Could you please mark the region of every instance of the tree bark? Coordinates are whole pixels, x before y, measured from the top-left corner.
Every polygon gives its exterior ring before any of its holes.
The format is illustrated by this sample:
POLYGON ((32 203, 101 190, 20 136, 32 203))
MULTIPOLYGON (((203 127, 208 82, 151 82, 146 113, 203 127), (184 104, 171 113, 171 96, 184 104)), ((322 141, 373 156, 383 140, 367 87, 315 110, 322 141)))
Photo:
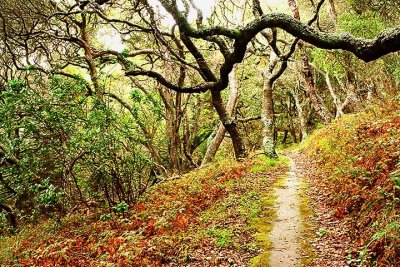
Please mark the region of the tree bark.
MULTIPOLYGON (((301 136, 300 140, 303 140, 309 135, 308 130, 307 123, 306 114, 304 110, 304 105, 300 100, 299 95, 300 93, 297 87, 293 91, 293 98, 294 98, 297 111, 300 124, 300 128, 301 136)), ((300 83, 296 86, 299 87, 300 87, 300 83)))
POLYGON ((277 154, 275 150, 276 144, 274 136, 275 128, 274 106, 273 97, 273 73, 278 61, 277 56, 271 49, 270 60, 268 65, 264 73, 265 78, 264 80, 263 89, 261 118, 263 125, 263 146, 264 152, 268 157, 273 158, 278 158, 277 154))
POLYGON ((331 16, 334 23, 335 29, 337 26, 337 12, 335 7, 334 0, 329 0, 328 3, 328 11, 330 15, 331 16))
POLYGON ((169 90, 163 93, 169 103, 169 107, 166 110, 166 129, 168 140, 169 170, 175 173, 179 173, 181 169, 181 157, 180 159, 181 151, 181 139, 179 133, 181 122, 181 93, 176 93, 169 90))
POLYGON ((329 75, 327 71, 326 69, 324 74, 325 76, 325 80, 329 91, 333 99, 333 104, 334 102, 336 109, 335 119, 342 117, 344 114, 344 109, 350 102, 350 96, 348 92, 344 101, 341 101, 339 97, 337 95, 331 83, 329 75))
POLYGON ((17 221, 14 213, 12 209, 6 205, 1 203, 0 204, 0 211, 1 209, 5 211, 6 211, 8 218, 9 222, 13 229, 17 228, 17 221))
MULTIPOLYGON (((296 130, 293 119, 295 115, 294 114, 296 110, 296 104, 293 102, 295 102, 291 96, 289 96, 287 100, 287 108, 288 124, 287 129, 291 135, 293 143, 298 143, 297 135, 296 130)), ((283 142, 284 144, 286 143, 284 142, 283 142)))
MULTIPOLYGON (((303 76, 306 83, 307 91, 314 109, 321 118, 324 124, 328 123, 332 120, 332 116, 324 105, 317 96, 317 92, 316 88, 315 83, 311 69, 308 56, 305 49, 304 44, 301 40, 298 44, 301 54, 303 69, 303 76)), ((294 18, 300 21, 300 15, 297 4, 295 0, 288 0, 289 7, 291 8, 294 18)))
POLYGON ((232 139, 232 143, 234 148, 235 158, 238 160, 244 159, 247 155, 244 143, 239 131, 235 120, 228 113, 224 106, 222 97, 220 91, 212 91, 211 93, 213 106, 214 106, 219 116, 222 123, 226 130, 229 134, 232 139))
MULTIPOLYGON (((225 136, 226 129, 222 123, 220 123, 214 137, 211 141, 208 147, 205 155, 203 159, 202 164, 203 165, 210 163, 215 156, 217 151, 225 136)), ((228 101, 226 106, 226 110, 229 116, 234 117, 236 109, 239 93, 238 86, 238 82, 236 76, 236 66, 229 75, 230 81, 230 91, 228 101)), ((234 146, 235 148, 235 143, 234 146)))
POLYGON ((287 129, 286 127, 284 130, 284 135, 282 139, 282 144, 285 145, 286 145, 288 135, 289 131, 288 127, 287 129))

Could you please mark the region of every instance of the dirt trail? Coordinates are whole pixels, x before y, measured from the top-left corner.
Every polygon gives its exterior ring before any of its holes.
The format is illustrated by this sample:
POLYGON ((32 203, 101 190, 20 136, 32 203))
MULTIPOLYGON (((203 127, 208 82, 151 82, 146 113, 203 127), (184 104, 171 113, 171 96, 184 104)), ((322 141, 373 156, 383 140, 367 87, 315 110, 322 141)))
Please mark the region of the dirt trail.
POLYGON ((275 194, 278 196, 275 205, 277 212, 277 219, 270 234, 270 238, 272 246, 270 258, 270 267, 283 267, 300 266, 300 246, 299 241, 301 229, 300 196, 299 197, 300 183, 300 175, 295 163, 289 156, 290 162, 290 170, 287 179, 283 185, 275 189, 275 194))

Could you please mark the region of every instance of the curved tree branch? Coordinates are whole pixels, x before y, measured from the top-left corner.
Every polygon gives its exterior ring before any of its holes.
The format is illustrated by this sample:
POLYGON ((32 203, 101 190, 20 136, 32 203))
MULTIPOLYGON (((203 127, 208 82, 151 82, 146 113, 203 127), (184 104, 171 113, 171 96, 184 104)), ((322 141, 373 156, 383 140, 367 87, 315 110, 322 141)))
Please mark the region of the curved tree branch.
POLYGON ((215 82, 207 82, 199 84, 195 86, 189 87, 181 87, 168 81, 159 73, 154 71, 148 70, 129 70, 125 72, 126 77, 127 76, 145 76, 150 77, 156 79, 159 83, 168 88, 177 92, 186 93, 202 93, 214 88, 217 83, 215 82))
POLYGON ((191 37, 205 39, 213 36, 220 35, 233 39, 247 45, 255 35, 268 28, 279 28, 317 47, 325 49, 339 49, 349 51, 359 58, 366 62, 372 61, 392 52, 400 51, 400 27, 395 28, 381 32, 375 39, 364 39, 355 37, 349 34, 342 34, 321 32, 297 20, 289 15, 281 13, 273 13, 262 16, 242 27, 231 29, 221 26, 206 28, 195 29, 189 23, 174 4, 165 0, 161 0, 164 7, 173 17, 179 26, 180 31, 191 37))

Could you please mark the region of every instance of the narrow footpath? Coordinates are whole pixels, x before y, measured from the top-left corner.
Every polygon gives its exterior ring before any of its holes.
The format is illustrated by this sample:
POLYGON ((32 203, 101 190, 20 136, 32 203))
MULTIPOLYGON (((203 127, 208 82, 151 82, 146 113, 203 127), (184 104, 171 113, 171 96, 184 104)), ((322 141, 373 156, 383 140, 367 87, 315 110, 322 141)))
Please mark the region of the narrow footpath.
POLYGON ((303 257, 307 257, 305 266, 312 267, 332 267, 359 266, 359 261, 356 259, 349 259, 349 255, 354 255, 359 249, 351 245, 350 221, 342 220, 336 218, 328 200, 330 196, 328 192, 321 183, 321 177, 315 174, 314 170, 319 167, 315 162, 303 154, 298 152, 291 152, 284 155, 290 159, 290 169, 288 176, 283 185, 275 189, 275 193, 277 197, 275 204, 277 214, 277 218, 270 233, 270 238, 272 247, 270 252, 270 267, 283 267, 304 266, 304 261, 303 257), (307 205, 310 210, 310 214, 305 218, 302 216, 300 208, 303 193, 307 198, 307 205), (307 248, 307 252, 302 251, 305 244, 307 248), (303 187, 303 178, 306 185, 306 187, 303 187))
POLYGON ((284 267, 299 266, 301 262, 300 247, 299 239, 301 234, 301 225, 302 223, 300 209, 300 197, 299 193, 301 181, 300 182, 301 177, 298 172, 297 166, 293 159, 289 157, 290 163, 290 170, 284 184, 275 189, 275 193, 277 196, 275 206, 277 213, 277 218, 270 235, 271 244, 270 265, 272 267, 284 267))

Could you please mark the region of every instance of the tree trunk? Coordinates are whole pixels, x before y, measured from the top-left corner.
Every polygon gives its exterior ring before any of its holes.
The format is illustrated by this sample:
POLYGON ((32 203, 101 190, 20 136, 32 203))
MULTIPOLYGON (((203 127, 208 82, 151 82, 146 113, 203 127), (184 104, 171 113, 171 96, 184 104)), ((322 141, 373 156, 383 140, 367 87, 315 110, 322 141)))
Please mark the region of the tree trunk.
POLYGON ((6 205, 1 203, 0 204, 0 210, 2 210, 6 211, 8 218, 9 222, 13 229, 17 228, 17 221, 12 209, 6 205))
MULTIPOLYGON (((291 135, 293 144, 294 143, 298 143, 297 138, 296 129, 294 125, 293 119, 295 115, 296 107, 295 101, 291 95, 289 95, 286 102, 287 102, 286 106, 287 108, 287 112, 288 124, 286 129, 291 135)), ((286 143, 284 142, 283 142, 284 144, 286 143)))
MULTIPOLYGON (((308 56, 303 46, 301 46, 301 50, 303 66, 303 75, 306 82, 307 93, 308 93, 310 99, 314 109, 320 117, 325 125, 328 123, 332 120, 332 116, 327 109, 318 96, 315 84, 311 70, 309 62, 308 56)), ((300 43, 299 46, 300 48, 300 43)))
POLYGON ((286 145, 288 135, 289 131, 288 127, 287 129, 286 127, 284 130, 284 135, 282 140, 282 144, 285 145, 286 145))
POLYGON ((334 23, 335 29, 337 25, 337 13, 334 2, 333 0, 329 0, 328 3, 328 11, 330 15, 331 16, 334 23))
POLYGON ((349 102, 349 97, 347 96, 345 100, 342 102, 336 94, 336 93, 330 81, 329 75, 326 69, 325 72, 325 80, 329 91, 333 99, 333 103, 335 104, 336 109, 336 113, 335 117, 336 119, 343 116, 344 114, 343 110, 347 105, 349 102))
MULTIPOLYGON (((230 77, 230 92, 226 108, 227 113, 231 118, 235 116, 235 114, 239 93, 238 86, 238 82, 236 76, 236 68, 235 66, 230 74, 229 79, 230 77)), ((203 159, 202 164, 203 165, 210 163, 215 156, 216 153, 225 136, 226 129, 221 122, 218 127, 217 131, 214 137, 211 141, 208 147, 205 155, 203 159)), ((239 135, 241 144, 242 148, 239 147, 235 148, 235 142, 233 144, 235 151, 235 155, 237 159, 245 157, 241 150, 244 149, 243 140, 241 140, 241 136, 239 135), (236 151, 238 150, 239 154, 243 154, 242 156, 238 157, 236 151)), ((233 139, 232 137, 232 142, 234 142, 233 139)))
MULTIPOLYGON (((175 173, 180 173, 182 170, 182 162, 181 158, 182 152, 182 144, 181 137, 179 132, 183 116, 185 111, 182 108, 182 93, 176 92, 169 90, 164 91, 160 89, 160 93, 164 96, 163 97, 164 104, 166 108, 166 129, 168 140, 169 170, 175 173)), ((182 87, 184 85, 186 76, 186 67, 181 65, 179 72, 178 82, 178 86, 182 87)), ((183 49, 179 47, 180 56, 184 57, 183 49)))
MULTIPOLYGON (((188 116, 185 116, 184 119, 183 124, 183 128, 182 145, 183 151, 187 161, 185 163, 184 161, 183 169, 188 170, 192 167, 198 167, 198 164, 193 160, 192 156, 192 152, 193 152, 191 148, 192 145, 190 141, 191 139, 191 129, 188 116)), ((195 119, 197 117, 198 111, 195 111, 195 116, 194 114, 195 119)), ((195 128, 193 132, 197 132, 195 128)), ((193 121, 197 122, 197 120, 196 119, 193 121)))
MULTIPOLYGON (((308 56, 305 49, 303 41, 299 41, 298 45, 300 49, 303 67, 303 76, 305 80, 308 94, 314 109, 321 118, 324 124, 328 123, 332 120, 332 116, 324 105, 318 97, 317 92, 310 65, 308 56)), ((297 4, 295 0, 288 0, 289 7, 291 8, 294 18, 300 21, 300 16, 297 4)))
POLYGON ((264 151, 267 156, 271 158, 277 158, 277 154, 275 150, 276 144, 275 145, 274 133, 275 123, 273 103, 273 98, 272 83, 270 83, 270 80, 266 79, 264 82, 263 90, 262 107, 262 113, 261 118, 263 125, 263 145, 264 151))
MULTIPOLYGON (((180 124, 176 121, 175 111, 172 109, 167 109, 166 112, 166 130, 168 141, 168 147, 169 167, 169 171, 173 172, 174 173, 179 173, 180 167, 180 145, 179 128, 180 124)), ((167 92, 172 94, 174 92, 167 92)))
POLYGON ((301 102, 299 98, 299 90, 297 90, 295 89, 293 93, 293 98, 294 98, 300 124, 301 138, 301 140, 304 140, 308 135, 307 121, 304 109, 304 105, 301 102))
POLYGON ((246 151, 244 143, 242 138, 238 130, 237 125, 235 121, 227 112, 223 104, 223 100, 219 91, 212 91, 211 93, 212 97, 212 101, 215 108, 225 128, 231 137, 234 149, 236 160, 240 160, 246 157, 246 151))
POLYGON ((209 164, 215 156, 216 153, 225 136, 226 130, 224 126, 220 123, 217 130, 215 135, 208 146, 206 153, 203 159, 202 164, 203 165, 209 164))
POLYGON ((296 129, 292 127, 290 127, 289 130, 290 133, 293 141, 293 143, 298 143, 298 141, 296 133, 296 129))
POLYGON ((272 78, 275 67, 277 64, 277 57, 275 53, 271 49, 270 60, 268 65, 264 73, 265 78, 264 81, 263 88, 262 105, 261 118, 263 125, 263 146, 264 152, 268 157, 273 158, 278 158, 277 154, 275 150, 276 144, 274 136, 275 120, 274 114, 273 91, 273 82, 272 78))

